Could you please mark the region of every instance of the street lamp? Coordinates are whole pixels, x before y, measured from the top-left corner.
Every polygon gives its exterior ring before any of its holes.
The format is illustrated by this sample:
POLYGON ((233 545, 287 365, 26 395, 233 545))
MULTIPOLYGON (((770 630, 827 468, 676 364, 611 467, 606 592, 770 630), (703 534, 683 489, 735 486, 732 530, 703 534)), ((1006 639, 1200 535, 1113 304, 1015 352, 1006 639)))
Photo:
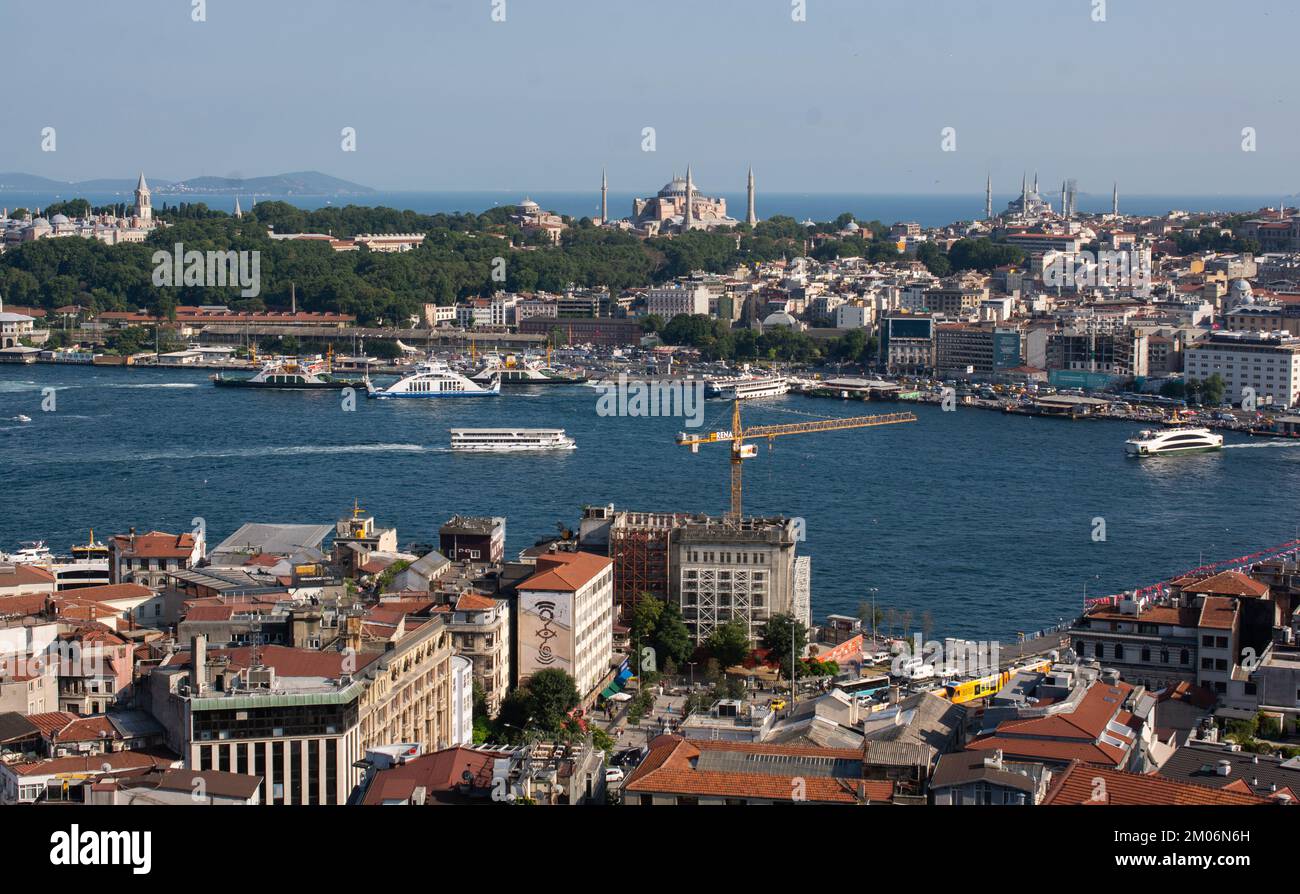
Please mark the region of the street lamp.
POLYGON ((867 589, 871 594, 871 612, 872 648, 875 649, 877 644, 876 627, 876 597, 880 588, 875 587, 871 587, 867 589))
POLYGON ((697 662, 693 661, 688 661, 687 663, 690 669, 690 684, 693 689, 694 682, 693 669, 697 662))

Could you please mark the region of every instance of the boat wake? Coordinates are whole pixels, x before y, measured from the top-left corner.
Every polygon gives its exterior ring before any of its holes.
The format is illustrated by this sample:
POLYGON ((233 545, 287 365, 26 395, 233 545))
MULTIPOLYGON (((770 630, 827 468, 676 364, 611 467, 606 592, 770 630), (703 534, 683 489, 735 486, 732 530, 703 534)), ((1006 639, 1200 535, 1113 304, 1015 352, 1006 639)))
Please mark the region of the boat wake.
POLYGON ((258 458, 286 456, 376 453, 406 453, 447 452, 449 448, 400 443, 383 443, 379 444, 337 445, 303 445, 238 448, 226 450, 164 452, 107 460, 120 462, 238 458, 258 458))
POLYGON ((1223 449, 1265 448, 1291 448, 1300 447, 1300 440, 1286 441, 1278 440, 1247 443, 1231 444, 1225 444, 1223 449))
POLYGON ((129 389, 153 389, 158 388, 189 389, 202 387, 198 383, 180 382, 170 382, 166 383, 107 383, 99 387, 129 389))

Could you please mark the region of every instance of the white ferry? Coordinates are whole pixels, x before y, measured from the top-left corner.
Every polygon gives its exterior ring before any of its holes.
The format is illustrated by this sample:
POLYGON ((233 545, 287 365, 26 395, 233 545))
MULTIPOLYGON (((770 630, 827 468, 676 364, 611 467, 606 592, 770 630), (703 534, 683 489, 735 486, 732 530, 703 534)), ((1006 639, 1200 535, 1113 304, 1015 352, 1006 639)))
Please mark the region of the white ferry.
POLYGON ((573 437, 568 437, 563 429, 513 428, 459 428, 450 430, 452 451, 501 452, 557 450, 571 450, 577 446, 573 437))
POLYGON ((781 396, 787 394, 789 389, 789 380, 782 376, 741 375, 743 376, 723 377, 706 380, 705 396, 733 400, 740 400, 781 396))
POLYGON ((361 382, 333 378, 330 374, 330 363, 324 358, 277 357, 264 362, 258 373, 251 378, 235 379, 227 378, 220 372, 210 376, 215 386, 301 390, 328 389, 341 389, 347 387, 359 387, 361 382))
POLYGON ((52 561, 54 557, 44 541, 23 541, 17 551, 12 553, 0 552, 0 562, 7 564, 39 565, 52 561))
POLYGON ((1222 449, 1224 440, 1222 435, 1205 428, 1193 427, 1178 427, 1159 430, 1144 430, 1139 432, 1137 436, 1125 442, 1125 448, 1128 455, 1140 457, 1166 454, 1214 451, 1222 449))
POLYGON ((364 383, 370 398, 426 398, 467 397, 496 395, 500 393, 500 376, 492 376, 488 381, 480 383, 454 371, 443 362, 430 360, 418 364, 413 371, 385 388, 379 389, 367 378, 364 383))
POLYGON ((580 384, 586 382, 586 377, 565 372, 554 368, 540 357, 530 356, 520 356, 510 353, 504 355, 494 352, 484 356, 482 365, 471 375, 471 379, 477 382, 485 382, 490 380, 492 376, 499 376, 503 386, 525 385, 580 384))

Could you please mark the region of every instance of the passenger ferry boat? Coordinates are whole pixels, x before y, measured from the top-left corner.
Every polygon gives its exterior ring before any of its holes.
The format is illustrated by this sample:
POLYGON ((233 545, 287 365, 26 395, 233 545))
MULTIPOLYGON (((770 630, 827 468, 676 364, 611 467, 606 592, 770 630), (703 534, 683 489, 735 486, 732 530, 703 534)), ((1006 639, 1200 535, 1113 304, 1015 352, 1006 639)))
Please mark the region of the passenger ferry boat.
POLYGON ((329 389, 339 389, 349 387, 360 387, 363 383, 359 380, 334 379, 329 372, 330 364, 322 358, 302 359, 294 357, 278 357, 266 361, 255 376, 245 379, 229 379, 221 371, 211 376, 214 385, 228 387, 266 388, 300 390, 329 389))
POLYGON ((364 383, 370 398, 423 398, 468 397, 494 395, 500 394, 500 377, 493 375, 485 382, 478 382, 454 371, 443 362, 430 360, 418 364, 413 371, 385 388, 379 389, 367 378, 364 383))
POLYGON ((481 368, 470 377, 474 381, 482 383, 487 382, 494 376, 499 376, 502 386, 531 385, 580 384, 586 381, 585 377, 563 373, 543 363, 540 358, 528 358, 518 359, 513 355, 487 355, 481 368))
POLYGON ((455 451, 496 452, 571 450, 577 446, 573 437, 566 436, 564 429, 518 428, 451 428, 451 449, 455 451))
POLYGON ((730 400, 738 400, 781 396, 787 394, 789 389, 789 381, 783 376, 742 375, 738 376, 720 377, 706 380, 705 389, 705 397, 720 398, 730 400))
POLYGON ((1159 430, 1141 430, 1136 437, 1125 441, 1126 452, 1130 455, 1139 457, 1168 454, 1213 451, 1222 449, 1224 440, 1222 435, 1201 427, 1178 427, 1159 430))
POLYGON ((11 553, 0 552, 0 562, 7 564, 41 565, 53 560, 52 553, 43 541, 36 540, 21 542, 18 550, 11 553))
POLYGON ((15 553, 0 553, 0 562, 12 565, 24 565, 41 568, 53 575, 56 592, 92 586, 102 586, 110 583, 110 552, 103 543, 96 541, 92 530, 86 543, 72 546, 69 555, 54 555, 43 541, 24 541, 15 553))

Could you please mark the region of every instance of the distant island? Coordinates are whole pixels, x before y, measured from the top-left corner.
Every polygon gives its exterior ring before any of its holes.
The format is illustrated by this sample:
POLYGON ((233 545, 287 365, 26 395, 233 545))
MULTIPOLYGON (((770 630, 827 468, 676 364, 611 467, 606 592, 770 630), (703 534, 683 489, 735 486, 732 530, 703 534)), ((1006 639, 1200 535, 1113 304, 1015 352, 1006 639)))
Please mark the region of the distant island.
MULTIPOLYGON (((180 181, 148 180, 154 195, 222 195, 325 196, 352 196, 373 195, 376 189, 315 171, 304 171, 244 179, 212 176, 201 176, 180 181)), ((7 192, 56 192, 60 194, 117 192, 130 194, 136 186, 137 176, 121 179, 101 179, 67 182, 24 173, 0 173, 0 194, 7 192)))

